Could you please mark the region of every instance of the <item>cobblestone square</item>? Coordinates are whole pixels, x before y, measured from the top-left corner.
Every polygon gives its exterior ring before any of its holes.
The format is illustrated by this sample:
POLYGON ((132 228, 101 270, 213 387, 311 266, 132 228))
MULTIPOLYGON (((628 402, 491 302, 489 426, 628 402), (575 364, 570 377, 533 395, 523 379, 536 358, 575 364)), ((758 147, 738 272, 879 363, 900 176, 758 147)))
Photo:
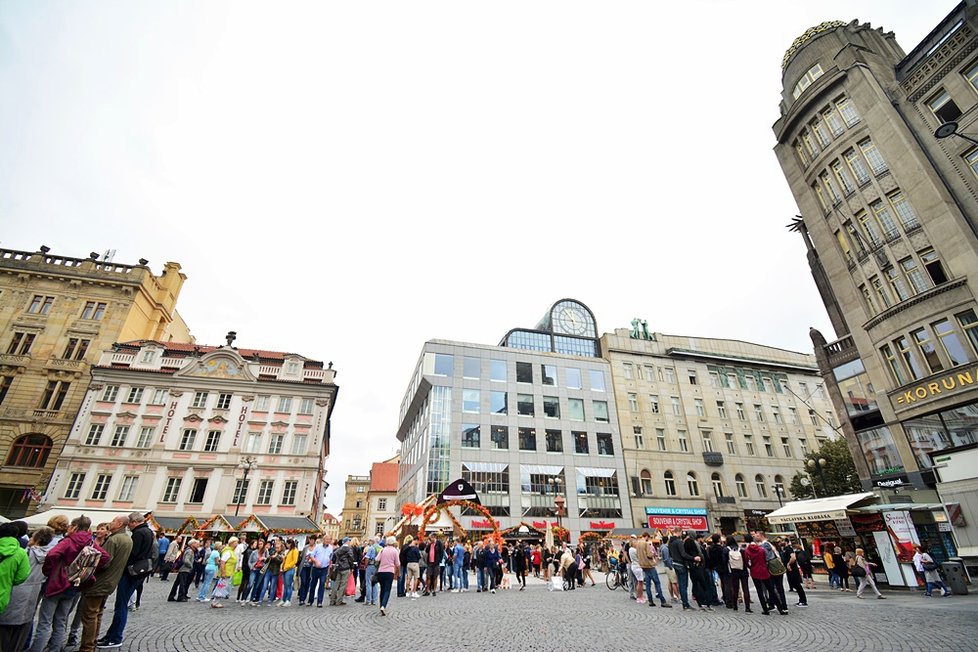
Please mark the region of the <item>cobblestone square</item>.
POLYGON ((502 651, 696 649, 727 650, 753 649, 875 651, 978 650, 978 595, 926 598, 920 593, 884 591, 888 600, 856 599, 854 593, 840 593, 823 588, 810 592, 808 609, 790 607, 788 616, 735 613, 720 607, 713 613, 637 605, 622 590, 610 591, 603 584, 604 576, 596 573, 597 586, 566 592, 550 592, 543 581, 529 577, 527 591, 510 590, 489 594, 445 592, 415 600, 391 597, 387 617, 348 598, 348 607, 251 607, 229 602, 219 611, 199 602, 169 603, 164 600, 169 586, 152 577, 147 583, 140 610, 131 614, 123 650, 146 652, 201 651, 360 650, 407 646, 428 650, 493 649, 502 651))

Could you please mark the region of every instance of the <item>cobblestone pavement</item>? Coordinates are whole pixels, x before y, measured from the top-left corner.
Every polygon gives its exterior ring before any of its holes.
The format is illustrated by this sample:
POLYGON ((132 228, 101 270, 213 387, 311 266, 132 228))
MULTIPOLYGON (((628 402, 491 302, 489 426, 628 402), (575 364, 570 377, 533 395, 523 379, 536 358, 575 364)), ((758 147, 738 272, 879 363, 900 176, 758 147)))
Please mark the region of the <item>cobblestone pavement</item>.
MULTIPOLYGON (((499 591, 494 595, 471 592, 410 599, 392 597, 386 618, 375 608, 351 602, 346 607, 249 607, 230 602, 221 611, 199 603, 166 603, 165 592, 171 585, 148 579, 140 610, 131 614, 122 650, 154 652, 279 652, 331 650, 350 651, 407 644, 428 651, 490 648, 501 651, 602 650, 682 650, 699 649, 719 650, 775 649, 788 651, 933 650, 978 650, 978 595, 926 599, 921 593, 885 592, 886 602, 823 589, 810 592, 808 609, 790 607, 788 616, 735 613, 720 607, 715 613, 649 607, 632 602, 623 590, 609 591, 602 583, 605 577, 595 573, 599 585, 570 592, 549 592, 544 581, 529 578, 527 591, 499 591)), ((798 601, 788 592, 789 606, 798 601)))

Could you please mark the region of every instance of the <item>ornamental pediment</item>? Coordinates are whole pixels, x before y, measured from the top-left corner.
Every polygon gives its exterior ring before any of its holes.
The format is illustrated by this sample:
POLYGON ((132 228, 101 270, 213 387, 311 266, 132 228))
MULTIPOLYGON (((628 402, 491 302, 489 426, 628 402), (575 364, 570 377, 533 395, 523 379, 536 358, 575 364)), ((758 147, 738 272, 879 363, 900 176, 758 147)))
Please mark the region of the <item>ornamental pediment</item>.
POLYGON ((271 423, 272 427, 288 427, 290 423, 279 420, 271 423))
POLYGON ((116 417, 128 418, 132 419, 138 416, 137 414, 127 410, 122 412, 116 413, 116 417))
POLYGON ((174 376, 200 377, 222 379, 256 382, 258 381, 246 362, 235 350, 227 347, 222 348, 205 355, 198 360, 176 372, 174 376))
POLYGON ((187 422, 197 423, 203 421, 202 417, 196 414, 188 414, 183 420, 187 422))
POLYGON ((217 415, 207 420, 210 423, 221 424, 229 422, 227 421, 229 420, 220 415, 217 415))

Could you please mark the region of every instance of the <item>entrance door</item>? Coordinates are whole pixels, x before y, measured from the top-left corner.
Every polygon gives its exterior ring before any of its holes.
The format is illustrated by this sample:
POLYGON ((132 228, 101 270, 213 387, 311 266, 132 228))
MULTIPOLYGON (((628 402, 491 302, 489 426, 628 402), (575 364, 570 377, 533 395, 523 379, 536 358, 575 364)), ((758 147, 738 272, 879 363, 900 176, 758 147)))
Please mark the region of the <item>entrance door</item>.
POLYGON ((722 534, 727 535, 736 531, 738 519, 737 517, 720 517, 720 530, 722 534))

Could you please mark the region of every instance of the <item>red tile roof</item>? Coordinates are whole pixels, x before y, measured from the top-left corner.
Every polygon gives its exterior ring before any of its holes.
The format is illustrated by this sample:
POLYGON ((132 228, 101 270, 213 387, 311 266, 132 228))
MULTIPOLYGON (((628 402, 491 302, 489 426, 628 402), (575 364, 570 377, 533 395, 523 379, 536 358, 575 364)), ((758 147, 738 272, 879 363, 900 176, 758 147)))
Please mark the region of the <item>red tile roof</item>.
MULTIPOLYGON (((204 355, 222 347, 217 346, 201 345, 191 343, 159 342, 152 340, 137 340, 116 344, 122 349, 137 349, 146 344, 154 343, 164 347, 166 352, 170 352, 190 354, 196 351, 204 355)), ((299 356, 305 359, 304 368, 322 368, 323 362, 307 359, 299 354, 255 349, 236 349, 239 355, 247 359, 253 357, 257 354, 260 359, 282 361, 288 356, 299 356)))
POLYGON ((325 513, 322 519, 324 523, 338 523, 341 521, 329 513, 325 513))
POLYGON ((385 492, 396 492, 398 488, 399 474, 399 465, 394 463, 373 463, 371 470, 371 478, 370 491, 385 492))

